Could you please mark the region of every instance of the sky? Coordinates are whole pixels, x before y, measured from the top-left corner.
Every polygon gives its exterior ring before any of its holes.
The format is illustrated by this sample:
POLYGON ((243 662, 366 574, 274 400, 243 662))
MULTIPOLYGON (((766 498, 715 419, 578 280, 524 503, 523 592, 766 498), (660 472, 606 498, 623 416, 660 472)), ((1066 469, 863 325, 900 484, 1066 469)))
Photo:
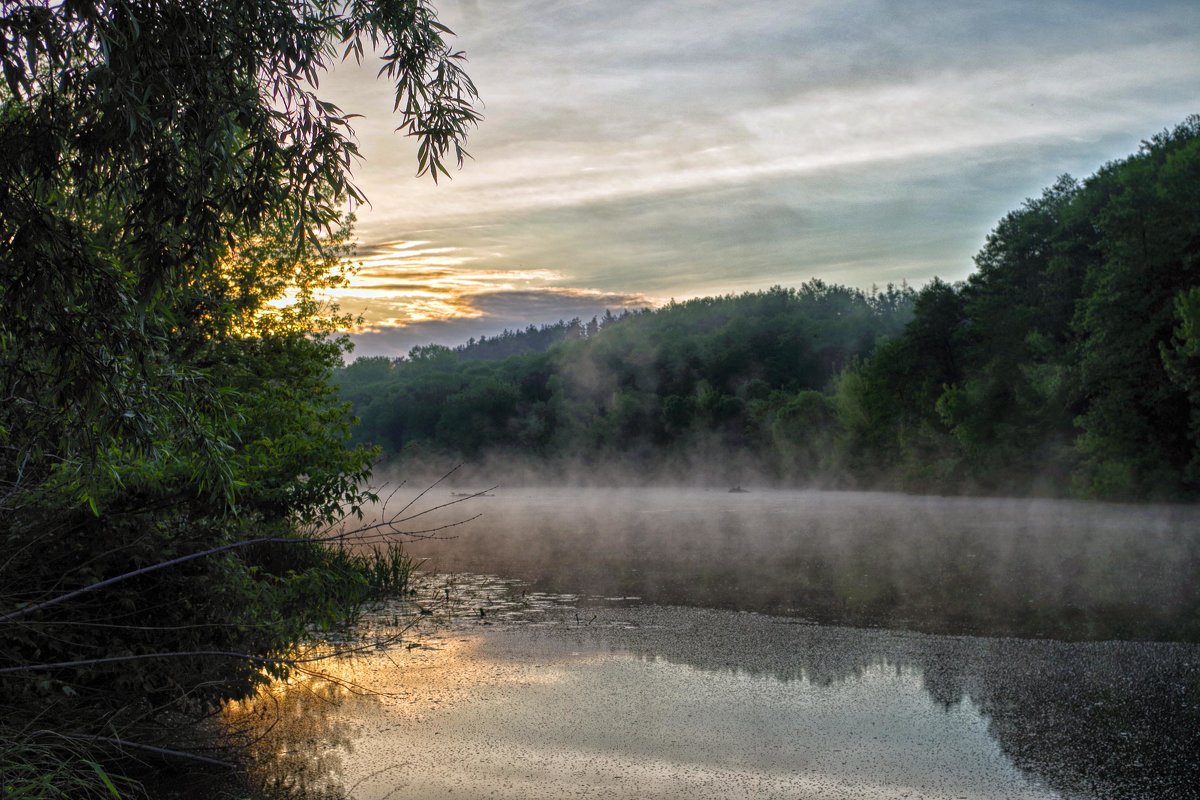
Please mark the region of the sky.
POLYGON ((798 285, 813 278, 864 289, 903 281, 919 287, 935 276, 952 281, 967 278, 986 236, 1000 218, 1068 172, 1080 179, 1200 110, 1200 4, 1192 0, 1018 0, 439 0, 439 19, 454 30, 482 99, 483 121, 467 143, 473 159, 441 183, 416 177, 415 142, 394 133, 391 87, 374 77, 378 63, 340 65, 320 83, 320 94, 353 114, 363 158, 353 175, 371 203, 357 210, 358 274, 338 298, 343 310, 364 316, 354 356, 401 355, 419 343, 455 344, 512 328, 695 297, 798 285))

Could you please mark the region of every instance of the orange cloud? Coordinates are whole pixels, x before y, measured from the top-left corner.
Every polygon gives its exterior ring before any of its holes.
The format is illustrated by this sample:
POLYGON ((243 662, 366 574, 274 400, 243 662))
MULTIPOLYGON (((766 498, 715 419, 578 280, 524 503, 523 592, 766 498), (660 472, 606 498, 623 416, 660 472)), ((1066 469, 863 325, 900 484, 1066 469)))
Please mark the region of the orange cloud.
POLYGON ((348 286, 328 291, 326 296, 338 303, 344 311, 362 316, 361 333, 434 321, 479 319, 491 315, 493 307, 528 304, 531 312, 552 305, 563 307, 578 305, 579 301, 590 301, 598 306, 609 305, 618 308, 661 305, 660 299, 637 294, 618 294, 592 289, 560 285, 566 277, 558 271, 545 269, 516 269, 472 268, 471 263, 478 259, 453 246, 431 246, 430 241, 400 240, 367 248, 353 260, 357 269, 348 286))

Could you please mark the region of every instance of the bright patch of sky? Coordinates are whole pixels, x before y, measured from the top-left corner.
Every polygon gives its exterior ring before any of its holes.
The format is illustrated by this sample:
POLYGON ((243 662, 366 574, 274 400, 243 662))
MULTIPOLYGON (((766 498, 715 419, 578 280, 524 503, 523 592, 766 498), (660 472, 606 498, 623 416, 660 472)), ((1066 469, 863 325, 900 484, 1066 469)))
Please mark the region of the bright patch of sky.
POLYGON ((358 210, 361 272, 339 299, 345 311, 364 312, 369 327, 357 336, 359 355, 398 354, 421 342, 456 343, 509 328, 705 295, 798 284, 812 278, 859 287, 966 277, 985 236, 1002 215, 1067 172, 1083 178, 1107 161, 1135 152, 1140 141, 1200 110, 1200 5, 1193 1, 997 0, 741 0, 441 0, 440 19, 454 29, 484 101, 485 120, 467 145, 475 159, 438 186, 415 178, 415 144, 394 134, 389 86, 373 78, 376 66, 342 65, 321 84, 322 94, 364 117, 355 124, 365 159, 355 172, 372 205, 358 210))

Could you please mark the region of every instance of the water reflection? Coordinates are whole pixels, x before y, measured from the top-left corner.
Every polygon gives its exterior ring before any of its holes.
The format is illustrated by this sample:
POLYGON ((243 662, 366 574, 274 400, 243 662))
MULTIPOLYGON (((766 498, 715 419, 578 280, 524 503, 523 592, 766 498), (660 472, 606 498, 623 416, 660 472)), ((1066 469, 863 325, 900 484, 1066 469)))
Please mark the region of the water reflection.
MULTIPOLYGON (((308 687, 291 686, 270 702, 283 713, 238 709, 227 721, 263 734, 263 752, 284 754, 277 773, 333 797, 339 790, 355 798, 460 796, 553 797, 591 791, 617 797, 733 797, 1194 798, 1200 778, 1200 648, 1193 645, 1133 643, 1072 643, 934 636, 806 625, 788 619, 717 611, 643 608, 598 608, 590 625, 568 609, 538 611, 521 624, 458 620, 414 650, 372 654, 340 665, 340 675, 388 693, 372 700, 342 694, 345 703, 330 706, 308 687), (299 769, 285 759, 300 752, 299 769)), ((271 778, 264 758, 264 785, 284 786, 284 778, 271 778)))
POLYGON ((1200 675, 1200 646, 1183 644, 1121 642, 1075 643, 968 637, 948 637, 795 625, 778 618, 690 610, 678 635, 662 635, 660 625, 676 624, 674 611, 660 622, 656 610, 638 611, 639 627, 579 628, 571 635, 595 644, 716 673, 768 675, 782 682, 797 681, 838 691, 880 668, 892 668, 918 675, 927 698, 948 711, 965 705, 977 710, 997 744, 1017 767, 1067 797, 1124 798, 1200 797, 1200 675))
POLYGON ((396 605, 367 618, 363 633, 381 637, 413 616, 438 627, 420 636, 421 647, 376 652, 337 663, 334 682, 283 687, 265 702, 231 709, 225 721, 255 741, 260 785, 285 797, 556 797, 590 793, 618 797, 1200 798, 1200 645, 1200 589, 1200 509, 810 492, 712 492, 681 490, 523 490, 474 500, 485 518, 454 539, 423 542, 413 548, 442 572, 426 576, 420 608, 396 605), (346 680, 382 693, 364 697, 347 690, 346 680), (499 580, 459 572, 498 572, 499 580))
POLYGON ((471 501, 483 517, 452 539, 416 543, 412 552, 432 559, 435 569, 499 574, 529 581, 535 589, 603 596, 637 595, 647 602, 787 614, 833 624, 888 627, 930 632, 1093 640, 1114 639, 1200 641, 1200 508, 1142 507, 1060 501, 909 497, 885 494, 777 491, 744 494, 686 489, 503 489, 494 497, 471 501))
POLYGON ((229 744, 239 751, 250 789, 255 796, 275 800, 340 800, 353 796, 347 793, 343 757, 352 751, 360 729, 356 721, 369 714, 371 706, 378 702, 379 695, 349 687, 339 675, 348 671, 348 664, 331 662, 323 665, 328 674, 299 675, 288 683, 275 683, 253 699, 226 704, 219 721, 228 735, 229 744))

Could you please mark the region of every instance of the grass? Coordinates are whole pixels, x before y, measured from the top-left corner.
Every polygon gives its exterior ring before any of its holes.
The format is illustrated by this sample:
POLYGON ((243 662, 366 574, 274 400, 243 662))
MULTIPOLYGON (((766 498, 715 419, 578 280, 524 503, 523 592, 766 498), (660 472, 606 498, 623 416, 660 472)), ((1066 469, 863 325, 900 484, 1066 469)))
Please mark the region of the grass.
POLYGON ((373 546, 370 551, 347 554, 348 566, 367 580, 371 600, 403 596, 409 591, 411 580, 417 568, 417 562, 407 553, 400 544, 389 544, 385 547, 373 546))
POLYGON ((140 795, 140 787, 131 780, 112 775, 91 757, 86 747, 53 734, 35 738, 25 733, 0 730, 0 796, 6 800, 42 800, 107 798, 111 800, 140 795))

